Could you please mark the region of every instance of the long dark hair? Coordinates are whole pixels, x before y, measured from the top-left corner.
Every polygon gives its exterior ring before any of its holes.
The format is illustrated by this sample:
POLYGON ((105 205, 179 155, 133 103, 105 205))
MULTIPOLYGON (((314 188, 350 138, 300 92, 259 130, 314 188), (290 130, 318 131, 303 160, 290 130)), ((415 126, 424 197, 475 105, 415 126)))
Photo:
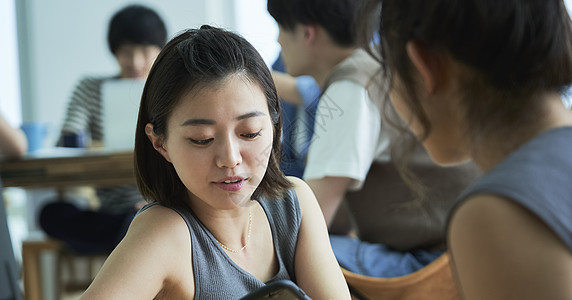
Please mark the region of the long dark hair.
MULTIPOLYGON (((414 41, 421 43, 430 51, 445 51, 470 70, 464 81, 462 102, 465 107, 464 113, 469 127, 465 129, 473 136, 501 128, 511 130, 535 118, 533 114, 538 114, 537 94, 547 92, 562 92, 572 81, 572 33, 570 19, 563 0, 369 0, 363 11, 364 16, 362 30, 371 28, 371 20, 377 21, 383 69, 393 84, 395 75, 400 78, 400 91, 408 105, 425 130, 425 138, 431 129, 427 118, 419 102, 411 64, 406 49, 407 42, 414 41), (371 18, 372 11, 378 18, 371 18)), ((362 40, 369 44, 370 38, 362 40)))
POLYGON ((149 201, 156 201, 167 206, 180 205, 187 197, 187 190, 179 178, 172 164, 168 162, 154 149, 145 132, 145 126, 149 123, 153 124, 155 135, 165 136, 167 132, 167 120, 184 93, 219 83, 230 75, 241 74, 259 86, 265 94, 273 127, 273 142, 269 160, 266 172, 260 184, 253 194, 253 198, 264 197, 279 197, 291 185, 279 168, 281 124, 281 113, 275 86, 270 73, 265 63, 254 47, 245 39, 234 33, 205 25, 197 29, 193 29, 182 32, 171 40, 160 53, 151 70, 143 91, 137 124, 135 142, 135 173, 138 185, 143 197, 149 201))

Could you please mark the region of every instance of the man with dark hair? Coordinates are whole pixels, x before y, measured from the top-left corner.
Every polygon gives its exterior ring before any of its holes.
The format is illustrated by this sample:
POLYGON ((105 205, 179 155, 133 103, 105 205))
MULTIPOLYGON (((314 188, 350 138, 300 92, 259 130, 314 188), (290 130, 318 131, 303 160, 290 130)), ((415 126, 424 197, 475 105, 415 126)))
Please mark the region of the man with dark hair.
POLYGON ((120 10, 111 18, 108 30, 108 46, 118 64, 120 71, 118 75, 111 77, 97 77, 89 76, 80 81, 73 92, 72 97, 62 129, 62 138, 59 144, 65 147, 76 147, 74 135, 85 133, 89 134, 93 143, 101 143, 103 139, 103 131, 101 121, 101 86, 105 81, 123 78, 136 78, 145 79, 156 57, 166 42, 167 34, 164 23, 158 14, 149 8, 138 5, 130 5, 120 10))
POLYGON ((322 1, 292 1, 268 0, 268 9, 279 25, 279 36, 278 40, 282 47, 282 55, 286 71, 293 76, 308 75, 312 76, 324 92, 319 101, 314 128, 314 137, 311 141, 304 178, 310 184, 320 203, 328 225, 332 224, 336 212, 347 189, 359 189, 372 162, 386 147, 389 142, 380 127, 381 122, 379 110, 366 88, 367 81, 374 76, 378 68, 376 61, 365 52, 357 47, 354 24, 354 13, 362 1, 348 0, 322 1), (354 72, 346 78, 335 78, 339 73, 334 70, 343 67, 348 64, 354 72), (356 79, 359 75, 363 83, 356 79))
POLYGON ((390 107, 383 105, 382 100, 387 92, 384 88, 384 79, 378 61, 357 45, 356 15, 363 2, 359 0, 268 0, 268 10, 279 25, 279 40, 286 71, 294 76, 309 75, 315 79, 323 92, 316 111, 314 133, 309 148, 304 178, 315 194, 330 230, 332 246, 340 264, 353 272, 376 277, 390 277, 406 275, 417 270, 441 255, 445 247, 442 231, 445 216, 455 197, 476 174, 475 169, 466 166, 444 170, 433 164, 418 144, 413 159, 407 161, 412 170, 429 189, 420 201, 418 192, 401 177, 394 164, 405 147, 401 139, 404 135, 393 128, 385 117, 391 114, 390 107), (360 239, 345 235, 352 229, 360 239), (340 224, 341 215, 351 224, 340 224))
POLYGON ((110 22, 107 35, 107 41, 110 50, 115 56, 121 48, 129 44, 143 46, 155 46, 162 48, 166 41, 166 28, 164 22, 154 10, 140 5, 130 5, 119 11, 113 16, 110 22))
POLYGON ((279 42, 282 47, 282 56, 287 73, 294 76, 307 75, 312 76, 324 92, 319 103, 314 128, 314 139, 310 146, 304 178, 310 183, 320 202, 328 225, 332 223, 337 207, 336 203, 341 201, 347 188, 353 185, 357 187, 365 175, 375 155, 375 145, 383 138, 379 129, 380 117, 364 86, 350 80, 331 82, 328 77, 332 69, 344 61, 363 60, 369 62, 361 73, 366 77, 374 76, 376 62, 362 50, 358 50, 353 26, 353 13, 361 1, 346 0, 326 1, 280 1, 269 0, 268 9, 279 25, 279 42), (328 141, 330 137, 341 136, 352 131, 361 131, 360 142, 353 145, 344 140, 328 141), (345 153, 356 153, 356 163, 346 164, 344 160, 329 160, 335 156, 345 156, 345 153), (369 132, 363 130, 359 127, 367 127, 369 132))
MULTIPOLYGON (((73 92, 58 144, 64 147, 97 147, 103 145, 103 133, 101 87, 105 81, 127 78, 146 78, 154 61, 167 40, 167 32, 164 22, 154 10, 140 5, 129 5, 115 13, 111 19, 108 28, 108 45, 119 66, 119 74, 114 76, 100 77, 89 76, 82 79, 73 92), (88 144, 84 144, 86 135, 92 139, 88 144)), ((109 253, 123 237, 134 215, 144 202, 136 186, 130 185, 95 189, 100 205, 97 211, 80 209, 71 203, 59 200, 48 204, 41 210, 39 219, 42 229, 50 236, 63 241, 73 250, 84 253, 109 253)))

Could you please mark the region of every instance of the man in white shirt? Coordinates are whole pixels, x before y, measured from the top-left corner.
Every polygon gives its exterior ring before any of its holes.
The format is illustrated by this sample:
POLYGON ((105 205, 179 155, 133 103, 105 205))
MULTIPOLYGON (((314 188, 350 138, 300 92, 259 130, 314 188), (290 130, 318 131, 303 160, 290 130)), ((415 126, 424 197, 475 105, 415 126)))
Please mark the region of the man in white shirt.
MULTIPOLYGON (((318 104, 313 137, 310 145, 304 179, 311 187, 319 201, 328 225, 332 223, 337 209, 342 200, 346 190, 359 188, 364 179, 374 158, 380 154, 388 144, 381 131, 380 111, 372 101, 365 87, 353 81, 345 80, 334 82, 325 87, 328 76, 336 66, 353 55, 367 57, 368 54, 358 49, 353 26, 347 25, 356 23, 352 14, 362 1, 308 1, 306 4, 301 1, 271 1, 268 9, 278 22, 280 30, 279 41, 282 47, 282 53, 286 71, 293 76, 309 75, 313 77, 324 92, 318 104), (287 14, 295 7, 307 9, 307 13, 298 10, 302 19, 316 16, 316 20, 310 20, 306 23, 300 22, 295 14, 287 14), (323 2, 321 18, 311 9, 321 7, 319 2, 323 2), (334 12, 344 13, 343 17, 339 14, 335 17, 334 12), (326 11, 333 13, 330 17, 326 11)), ((374 66, 378 64, 371 58, 371 62, 374 66)))
MULTIPOLYGON (((358 46, 355 24, 357 12, 363 0, 268 0, 268 10, 280 26, 278 40, 282 48, 282 56, 286 70, 292 76, 311 75, 324 92, 319 100, 315 118, 314 133, 310 143, 304 178, 313 191, 317 198, 329 229, 335 222, 336 216, 346 197, 353 192, 361 191, 373 163, 391 164, 392 153, 402 148, 396 141, 401 134, 389 126, 385 116, 388 112, 382 101, 387 93, 384 89, 384 79, 379 62, 358 46)), ((446 210, 451 207, 455 196, 447 197, 436 205, 432 204, 415 206, 415 195, 401 179, 398 172, 388 172, 388 176, 374 176, 382 189, 373 195, 368 191, 375 190, 376 183, 369 183, 367 188, 368 194, 360 195, 355 202, 361 202, 359 211, 353 209, 351 213, 356 219, 358 238, 331 236, 332 246, 340 264, 351 271, 370 276, 383 277, 406 275, 419 269, 440 255, 446 244, 442 237, 442 227, 446 210), (377 210, 379 220, 395 218, 406 222, 389 222, 380 226, 375 217, 368 216, 368 220, 359 220, 362 214, 374 214, 377 210), (373 230, 373 238, 364 239, 359 235, 361 231, 367 232, 373 230), (404 205, 396 212, 387 205, 404 205), (398 181, 399 188, 394 189, 392 185, 398 181)), ((455 195, 473 178, 472 174, 457 182, 452 182, 450 191, 455 195)), ((427 166, 428 157, 424 157, 423 168, 427 166)), ((439 169, 437 165, 429 165, 429 169, 439 169)), ((384 173, 385 168, 374 168, 384 173)))

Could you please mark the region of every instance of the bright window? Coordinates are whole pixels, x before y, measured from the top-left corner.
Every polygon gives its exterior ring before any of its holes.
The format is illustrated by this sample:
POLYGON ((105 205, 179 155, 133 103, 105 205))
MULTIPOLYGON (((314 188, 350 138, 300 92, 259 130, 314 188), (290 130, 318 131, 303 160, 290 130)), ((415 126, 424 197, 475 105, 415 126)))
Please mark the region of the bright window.
POLYGON ((22 121, 21 106, 20 87, 18 61, 16 19, 15 0, 9 0, 5 1, 0 1, 0 41, 3 41, 0 50, 0 111, 13 126, 19 126, 22 121))

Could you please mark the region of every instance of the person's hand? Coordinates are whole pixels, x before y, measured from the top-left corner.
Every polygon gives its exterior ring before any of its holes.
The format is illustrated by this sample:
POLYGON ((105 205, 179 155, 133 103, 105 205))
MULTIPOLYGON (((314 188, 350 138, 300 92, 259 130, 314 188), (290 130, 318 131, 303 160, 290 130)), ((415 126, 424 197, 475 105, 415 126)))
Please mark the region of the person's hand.
POLYGON ((12 127, 5 119, 0 113, 0 155, 3 155, 11 157, 21 156, 25 154, 27 150, 28 145, 26 136, 21 129, 12 127))

